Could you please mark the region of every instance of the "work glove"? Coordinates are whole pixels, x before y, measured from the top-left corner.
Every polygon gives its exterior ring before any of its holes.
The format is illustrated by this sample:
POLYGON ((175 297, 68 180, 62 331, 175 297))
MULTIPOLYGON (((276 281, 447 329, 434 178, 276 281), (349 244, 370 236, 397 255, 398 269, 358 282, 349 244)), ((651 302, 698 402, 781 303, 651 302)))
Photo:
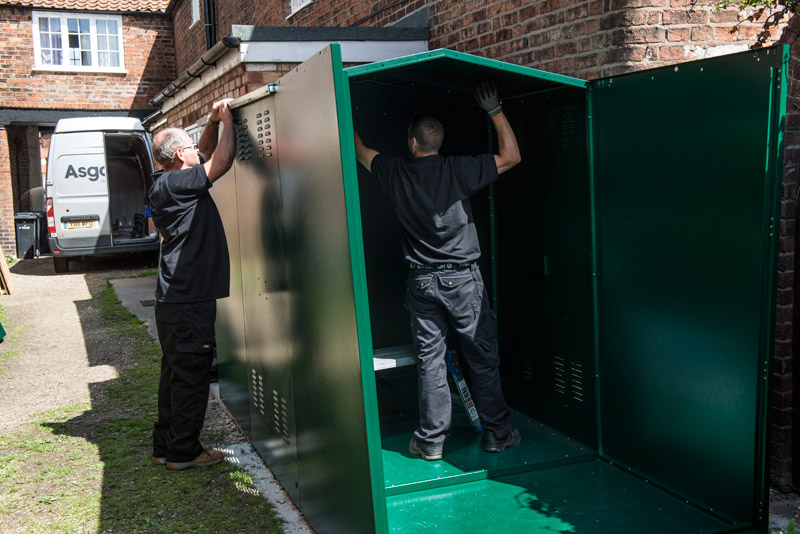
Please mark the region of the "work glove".
POLYGON ((489 116, 493 116, 502 111, 502 109, 495 85, 490 82, 482 82, 477 89, 475 94, 475 98, 479 106, 487 112, 489 116))

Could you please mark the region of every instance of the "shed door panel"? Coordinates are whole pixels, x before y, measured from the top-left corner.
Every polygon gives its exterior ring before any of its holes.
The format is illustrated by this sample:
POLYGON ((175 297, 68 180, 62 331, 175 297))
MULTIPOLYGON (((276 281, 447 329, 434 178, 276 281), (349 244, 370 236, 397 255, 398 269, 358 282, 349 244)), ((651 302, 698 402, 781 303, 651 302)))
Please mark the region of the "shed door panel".
POLYGON ((782 50, 768 49, 596 81, 591 87, 596 229, 600 394, 601 454, 740 520, 752 520, 753 504, 760 498, 759 443, 766 423, 759 410, 759 376, 770 346, 773 240, 770 229, 779 179, 775 177, 776 139, 775 82, 781 80, 782 50))
POLYGON ((278 149, 282 234, 285 238, 284 256, 289 328, 286 341, 291 345, 294 412, 297 430, 297 453, 300 508, 319 532, 373 533, 375 529, 366 427, 365 404, 360 361, 354 290, 337 107, 337 88, 334 82, 335 70, 342 68, 338 48, 328 47, 280 79, 275 97, 275 123, 273 127, 278 149))

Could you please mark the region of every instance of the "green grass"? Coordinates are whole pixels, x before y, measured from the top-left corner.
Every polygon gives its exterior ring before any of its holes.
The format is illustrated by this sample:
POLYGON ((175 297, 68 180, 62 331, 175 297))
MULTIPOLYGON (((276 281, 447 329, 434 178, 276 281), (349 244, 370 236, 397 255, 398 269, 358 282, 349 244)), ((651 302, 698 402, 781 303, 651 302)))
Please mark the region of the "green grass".
POLYGON ((107 284, 94 298, 98 312, 108 329, 108 335, 123 337, 130 348, 133 364, 119 371, 119 377, 89 404, 85 402, 39 413, 23 431, 0 436, 0 532, 53 533, 97 532, 130 533, 283 533, 282 521, 254 487, 252 478, 247 472, 226 462, 210 468, 175 472, 150 464, 152 426, 156 416, 156 394, 161 354, 156 342, 147 334, 145 325, 119 303, 111 285, 107 284))
POLYGON ((5 375, 5 366, 11 360, 18 357, 20 354, 19 350, 15 347, 16 343, 23 334, 24 330, 33 328, 33 325, 26 325, 15 327, 8 321, 6 309, 0 306, 0 321, 6 331, 6 335, 0 345, 0 376, 5 375))

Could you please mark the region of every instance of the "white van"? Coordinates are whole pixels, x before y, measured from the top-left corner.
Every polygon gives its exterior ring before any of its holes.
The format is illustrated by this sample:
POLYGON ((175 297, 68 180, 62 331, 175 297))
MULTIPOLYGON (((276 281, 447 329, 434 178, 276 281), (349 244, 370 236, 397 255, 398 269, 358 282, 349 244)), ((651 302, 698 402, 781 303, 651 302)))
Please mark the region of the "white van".
POLYGON ((54 267, 57 273, 68 272, 68 260, 86 256, 158 251, 159 241, 156 233, 150 233, 146 216, 146 193, 152 183, 153 163, 150 137, 138 119, 117 117, 59 119, 51 140, 47 168, 46 193, 46 211, 50 249, 53 255, 54 267))

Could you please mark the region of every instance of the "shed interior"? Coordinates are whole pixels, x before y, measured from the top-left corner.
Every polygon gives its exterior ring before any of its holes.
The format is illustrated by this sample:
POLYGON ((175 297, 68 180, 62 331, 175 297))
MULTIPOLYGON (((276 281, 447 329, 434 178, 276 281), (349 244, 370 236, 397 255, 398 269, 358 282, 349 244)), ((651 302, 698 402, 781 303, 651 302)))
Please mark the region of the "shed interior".
MULTIPOLYGON (((408 442, 417 422, 417 392, 407 315, 403 305, 406 267, 402 259, 400 228, 387 194, 361 165, 357 168, 385 482, 390 531, 417 532, 446 527, 450 533, 491 527, 506 532, 725 532, 759 527, 758 492, 752 462, 735 482, 737 489, 708 491, 720 481, 703 479, 703 474, 662 481, 605 453, 598 426, 603 417, 616 418, 619 402, 606 411, 597 390, 602 356, 596 342, 594 268, 595 186, 591 180, 591 135, 602 136, 604 125, 589 124, 590 88, 587 82, 535 71, 498 68, 496 64, 451 57, 349 68, 348 72, 353 124, 367 146, 391 155, 407 156, 407 126, 412 115, 433 115, 446 126, 442 155, 473 155, 492 151, 495 143, 490 121, 474 102, 474 90, 483 79, 495 82, 521 150, 522 163, 502 176, 497 183, 473 197, 473 207, 482 247, 481 267, 498 317, 498 335, 504 392, 522 436, 521 445, 497 455, 482 451, 480 435, 473 432, 451 380, 454 408, 452 433, 446 441, 443 460, 428 463, 408 452, 408 442)), ((698 451, 654 461, 670 468, 687 459, 692 462, 706 454, 706 446, 695 442, 698 451)), ((741 439, 755 441, 756 425, 748 414, 741 439)), ((621 357, 645 358, 641 373, 659 362, 633 350, 621 357)), ((690 410, 713 410, 714 399, 695 399, 690 410)), ((756 203, 755 229, 764 224, 764 198, 756 203)), ((692 219, 705 209, 697 205, 675 216, 692 219)), ((756 379, 750 368, 747 388, 755 405, 756 379)), ((668 404, 683 399, 666 389, 658 400, 668 404)), ((676 90, 674 83, 664 88, 639 97, 645 99, 676 90)), ((637 452, 639 457, 671 453, 665 448, 637 452)), ((649 429, 617 429, 623 438, 641 433, 649 429)), ((604 370, 609 383, 622 386, 609 369, 604 370)), ((607 197, 609 211, 621 209, 612 196, 607 197)), ((666 377, 661 386, 685 388, 666 377)), ((457 339, 449 339, 447 347, 458 351, 457 339)), ((640 201, 623 192, 624 203, 640 201)), ((621 107, 600 117, 626 113, 621 107)), ((679 98, 679 90, 663 98, 679 98)), ((758 120, 769 121, 763 110, 758 120)), ((763 187, 762 175, 754 180, 763 187)))
POLYGON ((274 87, 256 91, 234 102, 239 146, 233 170, 211 188, 225 225, 231 259, 231 298, 220 301, 217 328, 221 396, 315 530, 326 533, 461 532, 767 533, 766 473, 767 413, 775 302, 776 218, 779 206, 787 47, 772 48, 588 82, 445 50, 344 69, 336 44, 286 74, 274 87), (457 400, 442 461, 425 462, 407 451, 417 420, 416 375, 403 293, 406 273, 397 218, 379 184, 355 160, 352 129, 372 148, 391 155, 405 155, 408 122, 413 113, 437 116, 446 127, 442 155, 486 153, 496 145, 490 122, 472 98, 482 80, 496 83, 521 149, 522 162, 472 199, 483 254, 480 264, 497 316, 503 386, 523 443, 498 455, 484 452, 457 400))

